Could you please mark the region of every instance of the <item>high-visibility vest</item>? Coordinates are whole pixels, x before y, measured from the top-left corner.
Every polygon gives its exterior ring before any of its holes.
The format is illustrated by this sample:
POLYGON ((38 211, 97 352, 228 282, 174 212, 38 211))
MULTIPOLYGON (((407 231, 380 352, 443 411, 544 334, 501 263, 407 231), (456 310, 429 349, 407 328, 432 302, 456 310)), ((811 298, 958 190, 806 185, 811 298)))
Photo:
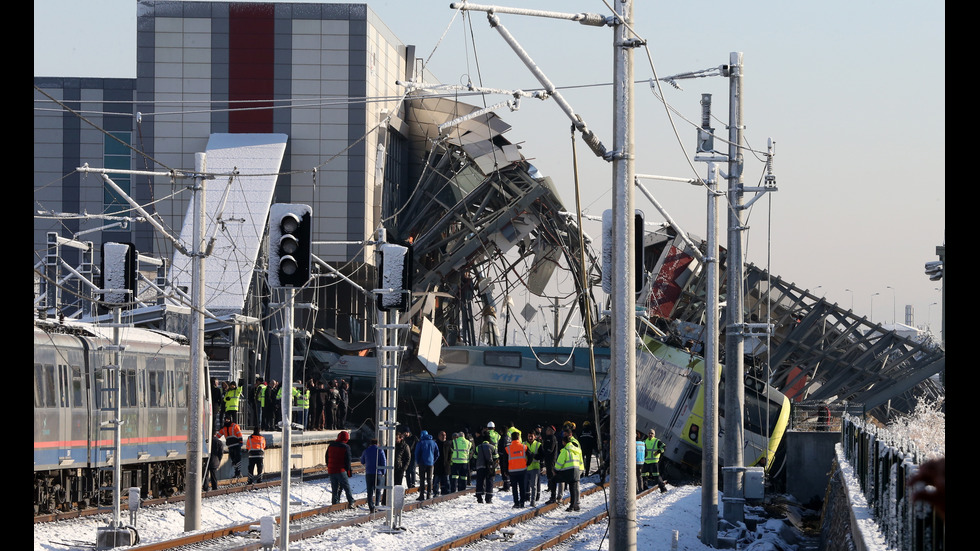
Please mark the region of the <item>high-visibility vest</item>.
POLYGON ((307 388, 302 394, 297 391, 297 406, 301 406, 305 409, 309 409, 309 400, 310 392, 307 388))
POLYGON ((451 462, 455 464, 463 464, 469 462, 470 450, 470 442, 464 437, 458 437, 453 440, 452 447, 452 455, 451 462))
POLYGON ((575 468, 581 470, 583 461, 581 450, 579 447, 572 442, 569 442, 561 451, 555 464, 555 470, 567 470, 575 468))
POLYGON ((267 388, 267 383, 261 383, 257 388, 256 395, 260 407, 265 408, 265 400, 267 388))
POLYGON ((263 456, 266 445, 266 439, 260 434, 251 434, 246 441, 246 447, 251 457, 256 457, 263 456))
POLYGON ((658 463, 663 449, 664 444, 658 439, 656 437, 652 438, 649 438, 644 441, 646 447, 645 452, 645 464, 658 463))
POLYGON ((528 470, 540 470, 540 462, 536 457, 541 446, 541 443, 538 439, 528 444, 528 456, 530 460, 528 464, 528 470))
POLYGON ((527 469, 526 453, 527 449, 525 445, 518 440, 514 440, 507 446, 508 462, 508 469, 510 472, 523 471, 527 469))
POLYGON ((231 412, 237 412, 239 408, 239 404, 242 391, 241 387, 237 387, 227 391, 224 396, 225 410, 231 412))

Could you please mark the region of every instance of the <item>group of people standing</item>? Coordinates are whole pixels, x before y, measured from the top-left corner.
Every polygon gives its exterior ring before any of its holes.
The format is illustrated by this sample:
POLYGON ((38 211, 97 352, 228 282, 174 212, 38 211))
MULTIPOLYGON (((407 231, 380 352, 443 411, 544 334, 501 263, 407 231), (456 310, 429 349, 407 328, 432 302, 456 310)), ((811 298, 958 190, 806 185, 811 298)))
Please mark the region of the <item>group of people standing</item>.
MULTIPOLYGON (((263 430, 274 430, 282 421, 281 405, 283 389, 277 380, 266 381, 259 375, 250 389, 233 381, 212 380, 212 402, 216 427, 222 425, 225 417, 229 415, 236 424, 244 422, 239 413, 246 403, 250 409, 249 425, 258 426, 263 430)), ((306 384, 297 386, 289 390, 292 404, 299 411, 294 411, 292 421, 302 426, 307 430, 339 430, 345 428, 350 407, 349 398, 349 383, 345 380, 317 381, 310 379, 306 384)))
MULTIPOLYGON (((465 490, 473 479, 476 486, 476 498, 479 503, 492 503, 494 498, 493 480, 499 468, 503 483, 501 491, 513 493, 513 508, 534 507, 542 498, 542 471, 546 477, 548 497, 544 503, 559 502, 567 490, 570 495, 569 511, 579 511, 579 479, 589 474, 596 437, 590 422, 586 422, 577 437, 574 422, 565 422, 560 431, 554 426, 537 426, 525 434, 512 423, 501 432, 492 421, 477 434, 461 431, 450 434, 440 430, 434 437, 426 431, 421 431, 420 438, 415 438, 407 428, 397 432, 393 457, 389 458, 375 438, 360 456, 367 478, 368 505, 372 513, 383 500, 382 491, 386 469, 394 470, 394 484, 399 485, 406 481, 409 488, 415 487, 417 468, 419 485, 418 501, 465 490)), ((340 498, 335 490, 335 500, 340 498)))

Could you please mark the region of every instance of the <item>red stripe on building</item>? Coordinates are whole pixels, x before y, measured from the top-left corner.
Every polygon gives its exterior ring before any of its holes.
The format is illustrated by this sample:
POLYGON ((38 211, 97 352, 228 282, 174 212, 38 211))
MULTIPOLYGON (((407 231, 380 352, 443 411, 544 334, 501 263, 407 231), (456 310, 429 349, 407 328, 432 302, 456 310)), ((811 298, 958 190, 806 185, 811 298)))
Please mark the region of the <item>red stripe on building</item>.
POLYGON ((271 101, 253 101, 258 100, 271 100, 274 96, 274 6, 269 4, 232 3, 229 8, 229 69, 228 78, 230 114, 228 131, 232 133, 269 133, 273 131, 273 111, 267 108, 273 105, 271 101))

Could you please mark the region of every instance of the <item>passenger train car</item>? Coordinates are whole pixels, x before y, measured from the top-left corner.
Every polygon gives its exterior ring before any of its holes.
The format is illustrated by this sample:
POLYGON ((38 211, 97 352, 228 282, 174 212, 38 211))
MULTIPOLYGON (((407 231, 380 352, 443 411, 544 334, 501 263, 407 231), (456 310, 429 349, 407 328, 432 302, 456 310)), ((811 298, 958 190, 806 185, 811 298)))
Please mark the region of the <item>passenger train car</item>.
MULTIPOLYGON (((488 421, 545 424, 559 424, 565 420, 581 421, 592 418, 592 387, 587 349, 563 347, 456 347, 443 347, 438 373, 403 371, 399 379, 399 410, 402 423, 408 417, 417 417, 427 431, 436 426, 449 431, 468 423, 470 427, 480 427, 488 421), (429 410, 428 403, 440 394, 451 404, 437 417, 429 410)), ((652 426, 667 446, 664 458, 693 470, 700 470, 700 462, 703 409, 703 359, 688 352, 653 339, 637 352, 637 429, 645 431, 652 426)), ((749 380, 746 384, 746 438, 744 454, 746 465, 769 465, 787 425, 790 405, 784 396, 761 381, 749 380)), ((327 360, 330 376, 352 379, 352 403, 363 402, 368 417, 373 405, 377 360, 371 356, 333 355, 327 360)), ((599 403, 608 400, 610 353, 608 348, 596 348, 595 353, 599 403)))
MULTIPOLYGON (((112 450, 114 435, 110 423, 114 392, 112 371, 104 367, 114 363, 112 329, 81 323, 58 324, 34 320, 34 513, 105 502, 111 491, 112 450)), ((189 347, 171 336, 148 330, 128 328, 122 330, 121 436, 122 487, 140 487, 144 496, 166 496, 182 489, 185 468, 189 407, 189 347)), ((205 398, 204 435, 213 434, 207 407, 211 399, 205 398)))

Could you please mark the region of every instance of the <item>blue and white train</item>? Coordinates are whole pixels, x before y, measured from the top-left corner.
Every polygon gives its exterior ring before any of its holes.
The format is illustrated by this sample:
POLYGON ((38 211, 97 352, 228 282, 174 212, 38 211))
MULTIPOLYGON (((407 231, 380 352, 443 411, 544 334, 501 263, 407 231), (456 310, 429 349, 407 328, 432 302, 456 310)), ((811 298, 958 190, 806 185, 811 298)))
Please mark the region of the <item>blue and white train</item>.
MULTIPOLYGON (((114 434, 109 423, 114 393, 112 372, 103 367, 114 363, 112 329, 81 323, 54 323, 34 320, 34 514, 107 502, 110 495, 114 434)), ((121 358, 121 449, 122 487, 141 487, 144 496, 162 497, 183 489, 188 432, 190 347, 175 336, 142 329, 121 329, 124 349, 121 358)), ((213 434, 207 405, 210 400, 205 398, 204 435, 213 434)))

